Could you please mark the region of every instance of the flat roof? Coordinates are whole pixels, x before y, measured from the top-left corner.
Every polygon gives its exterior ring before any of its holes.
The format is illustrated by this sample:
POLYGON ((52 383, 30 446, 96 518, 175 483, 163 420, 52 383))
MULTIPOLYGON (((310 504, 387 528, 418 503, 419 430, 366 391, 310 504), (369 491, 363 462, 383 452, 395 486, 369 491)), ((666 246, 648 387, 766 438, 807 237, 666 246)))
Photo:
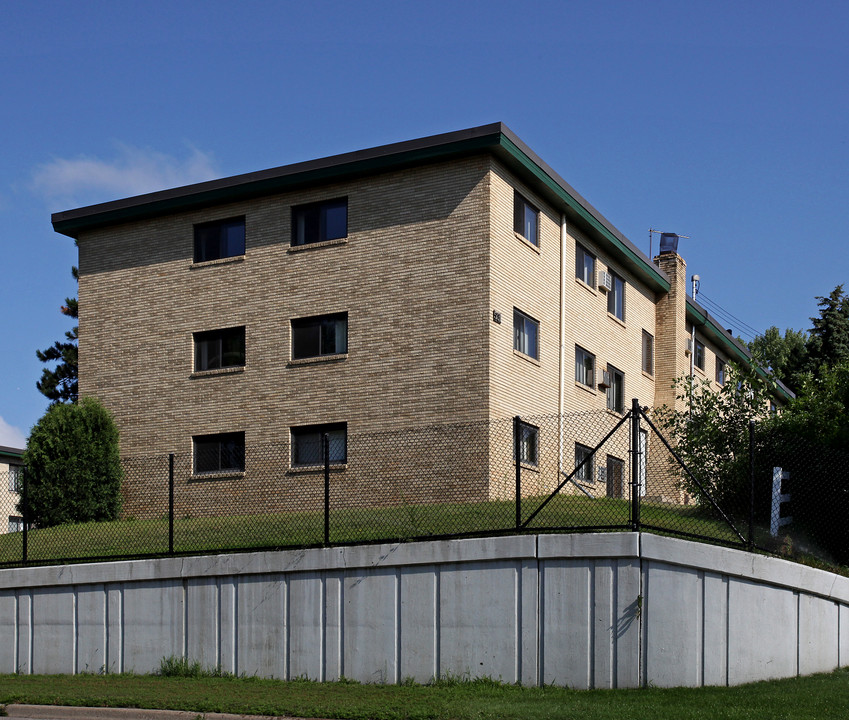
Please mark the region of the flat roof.
POLYGON ((657 266, 503 123, 499 122, 467 129, 381 146, 165 190, 55 213, 51 217, 55 231, 76 239, 85 231, 120 223, 278 193, 295 187, 356 178, 366 175, 487 152, 495 156, 532 188, 613 253, 619 262, 656 291, 668 291, 670 286, 667 275, 657 266))

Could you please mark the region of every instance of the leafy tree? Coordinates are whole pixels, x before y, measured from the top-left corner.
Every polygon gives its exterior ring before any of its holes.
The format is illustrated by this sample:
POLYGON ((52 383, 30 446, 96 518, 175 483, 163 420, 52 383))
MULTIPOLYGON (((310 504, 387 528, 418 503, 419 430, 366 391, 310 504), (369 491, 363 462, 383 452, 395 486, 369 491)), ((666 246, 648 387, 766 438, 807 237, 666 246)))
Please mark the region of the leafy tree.
MULTIPOLYGON (((58 362, 54 369, 44 367, 41 380, 37 382, 37 389, 54 403, 67 402, 76 402, 78 395, 78 324, 70 330, 66 332, 64 342, 56 341, 54 345, 42 351, 36 349, 36 354, 39 360, 46 363, 58 362)), ((60 309, 63 314, 75 320, 78 318, 78 302, 76 298, 66 298, 65 303, 60 309)), ((79 280, 77 267, 72 267, 72 274, 75 280, 79 280)))
POLYGON ((120 491, 123 474, 119 458, 118 430, 109 412, 94 398, 86 397, 75 403, 54 403, 32 429, 23 458, 27 471, 27 499, 29 520, 41 528, 62 524, 117 519, 121 505, 120 491))
POLYGON ((849 361, 849 297, 843 291, 843 285, 838 285, 827 297, 817 296, 820 316, 811 318, 813 324, 808 345, 808 351, 811 358, 811 369, 816 375, 824 365, 835 366, 845 361, 849 361))
MULTIPOLYGON (((688 410, 676 411, 664 406, 659 412, 662 428, 673 443, 691 471, 719 505, 727 511, 744 508, 749 492, 748 473, 749 421, 764 419, 769 415, 769 401, 775 389, 775 381, 769 377, 763 377, 754 370, 729 363, 724 385, 716 390, 709 381, 683 377, 675 381, 678 398, 688 402, 688 410)), ((702 505, 707 501, 700 488, 685 473, 680 474, 682 485, 702 505)))
POLYGON ((809 365, 809 354, 807 345, 809 340, 808 332, 786 329, 783 336, 777 327, 772 326, 762 335, 755 338, 748 346, 755 359, 761 366, 770 368, 773 372, 775 377, 791 389, 794 393, 798 393, 809 365))

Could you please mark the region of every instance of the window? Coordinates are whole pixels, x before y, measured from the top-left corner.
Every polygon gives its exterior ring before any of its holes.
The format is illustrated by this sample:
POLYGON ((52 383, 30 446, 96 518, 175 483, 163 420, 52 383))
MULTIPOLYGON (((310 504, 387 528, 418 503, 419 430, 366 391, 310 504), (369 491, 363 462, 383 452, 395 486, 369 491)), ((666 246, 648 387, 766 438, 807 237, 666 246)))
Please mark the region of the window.
POLYGON ((578 469, 574 476, 575 481, 586 483, 594 483, 594 471, 593 466, 594 462, 594 458, 592 449, 586 446, 576 443, 575 448, 575 466, 577 469, 579 465, 586 460, 586 463, 578 469))
POLYGON ((644 330, 642 332, 642 371, 652 376, 653 374, 654 337, 651 334, 644 330))
POLYGON ((19 532, 23 531, 23 518, 19 516, 8 516, 8 532, 10 533, 19 532))
POLYGON ((724 385, 726 376, 726 363, 718 357, 716 359, 716 372, 715 376, 716 382, 720 385, 724 385))
POLYGON ((328 434, 329 463, 338 464, 347 462, 347 423, 335 423, 331 424, 291 427, 292 467, 324 465, 323 436, 328 434))
POLYGON ((579 346, 576 346, 575 375, 575 381, 589 387, 593 387, 595 375, 595 356, 579 346))
POLYGON ((514 308, 514 349, 518 352, 538 360, 539 352, 538 345, 539 323, 529 316, 514 308))
POLYGON ((536 466, 538 465, 539 428, 522 421, 519 425, 519 458, 520 462, 527 465, 536 466))
POLYGON ((779 409, 775 401, 774 400, 770 400, 769 405, 769 413, 770 415, 774 415, 779 414, 779 409))
POLYGON ((514 192, 514 231, 536 246, 539 245, 539 210, 531 204, 520 193, 514 192))
POLYGON ((606 391, 607 399, 607 409, 620 413, 624 411, 624 373, 609 364, 607 368, 610 375, 610 384, 606 391))
POLYGON ((23 482, 23 466, 10 465, 8 469, 8 474, 9 484, 8 486, 9 492, 16 493, 21 493, 23 482))
POLYGON ((226 433, 196 436, 193 437, 194 457, 194 473, 243 472, 245 467, 245 432, 226 433))
POLYGON ((576 277, 592 288, 596 288, 595 279, 595 265, 596 259, 594 255, 587 250, 582 245, 576 244, 576 277))
POLYGON ((200 371, 245 366, 245 326, 232 328, 194 333, 195 356, 194 365, 194 371, 200 371))
POLYGON ((610 274, 612 281, 612 288, 608 293, 608 312, 624 322, 625 316, 624 306, 625 302, 625 283, 624 279, 610 270, 610 274))
POLYGON ((703 343, 697 340, 695 342, 695 355, 694 360, 695 366, 704 372, 705 366, 705 347, 703 343))
POLYGON ((291 245, 298 246, 343 238, 347 237, 347 198, 337 199, 299 206, 292 208, 292 230, 291 245))
POLYGON ((298 359, 343 354, 347 353, 347 313, 336 314, 296 319, 291 320, 292 334, 292 359, 298 359))
POLYGON ((194 262, 201 262, 236 256, 245 255, 245 218, 241 217, 194 225, 194 262))

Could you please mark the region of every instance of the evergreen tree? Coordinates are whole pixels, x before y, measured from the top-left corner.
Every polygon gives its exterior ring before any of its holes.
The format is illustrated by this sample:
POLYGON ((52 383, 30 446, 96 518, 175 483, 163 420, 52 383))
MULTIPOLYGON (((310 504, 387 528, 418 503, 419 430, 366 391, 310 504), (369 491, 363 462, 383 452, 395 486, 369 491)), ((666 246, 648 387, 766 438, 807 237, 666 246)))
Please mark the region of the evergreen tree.
POLYGON ((811 318, 813 324, 808 345, 808 350, 811 360, 811 370, 817 375, 824 366, 833 367, 849 360, 849 297, 843 291, 843 284, 836 287, 827 297, 817 296, 820 316, 811 318))
MULTIPOLYGON (((36 354, 39 360, 46 363, 59 362, 54 368, 43 368, 41 380, 37 382, 37 389, 54 403, 75 402, 78 396, 78 324, 70 330, 66 332, 64 342, 56 341, 54 345, 42 351, 36 349, 36 354)), ((78 298, 66 298, 65 303, 60 309, 63 314, 75 320, 78 318, 78 298)), ((72 267, 72 274, 75 280, 79 280, 77 267, 72 267)))

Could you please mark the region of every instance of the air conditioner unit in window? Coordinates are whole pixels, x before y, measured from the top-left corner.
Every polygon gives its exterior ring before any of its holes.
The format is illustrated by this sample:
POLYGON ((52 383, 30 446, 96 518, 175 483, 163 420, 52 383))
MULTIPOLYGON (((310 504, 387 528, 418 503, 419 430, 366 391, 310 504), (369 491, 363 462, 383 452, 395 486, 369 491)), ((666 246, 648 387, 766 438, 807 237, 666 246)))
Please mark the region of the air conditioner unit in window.
POLYGON ((603 370, 601 373, 601 378, 599 382, 599 387, 608 388, 611 386, 611 375, 609 371, 603 370))
POLYGON ((598 467, 597 470, 598 482, 604 484, 606 483, 607 479, 607 467, 598 467))
POLYGON ((605 271, 599 271, 598 282, 598 286, 600 290, 604 291, 608 291, 612 290, 613 286, 612 276, 609 272, 605 271))
POLYGON ((693 341, 690 337, 687 340, 687 352, 692 354, 693 350, 693 341))

